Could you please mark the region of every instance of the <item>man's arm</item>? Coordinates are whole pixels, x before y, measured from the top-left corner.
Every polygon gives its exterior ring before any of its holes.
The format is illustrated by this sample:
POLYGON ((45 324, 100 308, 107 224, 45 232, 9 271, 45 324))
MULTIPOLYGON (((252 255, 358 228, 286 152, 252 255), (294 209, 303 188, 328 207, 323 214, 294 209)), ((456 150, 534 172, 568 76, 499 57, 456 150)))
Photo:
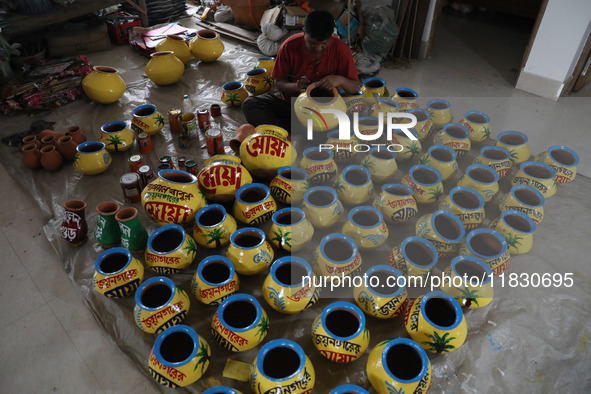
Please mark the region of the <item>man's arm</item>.
POLYGON ((335 88, 338 90, 343 89, 346 93, 351 94, 356 93, 359 89, 359 81, 356 79, 352 79, 339 75, 330 75, 325 77, 317 83, 317 86, 329 90, 335 88))
POLYGON ((297 96, 306 89, 310 82, 306 76, 300 78, 295 82, 291 82, 283 80, 276 80, 276 85, 277 89, 283 93, 288 96, 297 96))

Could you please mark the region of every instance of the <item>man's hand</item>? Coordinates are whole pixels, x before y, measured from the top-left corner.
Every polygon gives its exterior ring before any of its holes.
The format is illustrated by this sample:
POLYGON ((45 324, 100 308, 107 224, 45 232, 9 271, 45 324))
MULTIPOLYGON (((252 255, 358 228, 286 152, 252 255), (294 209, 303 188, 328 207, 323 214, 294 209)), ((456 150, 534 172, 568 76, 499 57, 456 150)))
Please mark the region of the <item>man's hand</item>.
POLYGON ((343 83, 343 82, 347 79, 343 77, 338 75, 328 75, 316 83, 317 86, 324 89, 329 90, 333 88, 335 88, 339 89, 343 83))
POLYGON ((302 92, 306 90, 310 83, 310 80, 305 76, 304 76, 297 79, 296 85, 300 92, 302 92))

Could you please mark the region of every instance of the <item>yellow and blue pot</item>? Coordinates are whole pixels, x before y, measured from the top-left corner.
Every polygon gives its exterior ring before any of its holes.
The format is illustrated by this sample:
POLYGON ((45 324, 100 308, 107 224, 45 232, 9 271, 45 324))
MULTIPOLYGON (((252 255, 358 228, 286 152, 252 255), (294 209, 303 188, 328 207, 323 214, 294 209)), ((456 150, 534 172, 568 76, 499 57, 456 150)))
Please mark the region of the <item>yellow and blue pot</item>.
POLYGON ((413 129, 419 134, 419 139, 421 142, 427 139, 431 134, 433 130, 434 124, 431 118, 431 114, 427 110, 420 108, 416 108, 406 111, 410 114, 412 114, 417 118, 417 123, 413 129))
POLYGON ((431 385, 432 379, 431 363, 424 349, 414 340, 406 338, 397 338, 383 341, 373 348, 369 355, 366 367, 368 379, 375 390, 377 394, 408 393, 427 393, 431 385))
POLYGON ((337 173, 337 165, 334 159, 334 155, 333 151, 319 148, 317 147, 311 147, 304 150, 302 158, 299 167, 307 172, 309 181, 312 184, 322 184, 327 182, 336 177, 337 173))
POLYGON ((458 186, 451 189, 449 193, 441 202, 439 206, 439 209, 450 211, 458 217, 462 222, 467 231, 478 228, 485 218, 485 212, 484 208, 485 204, 484 199, 477 191, 469 187, 458 186))
POLYGON ((418 236, 410 236, 402 240, 401 246, 395 246, 391 251, 389 255, 389 265, 395 268, 401 272, 404 277, 427 277, 438 262, 438 253, 433 244, 426 239, 418 236))
POLYGON ((511 174, 513 162, 510 159, 510 153, 506 148, 495 146, 486 146, 481 148, 478 156, 473 161, 474 164, 482 164, 487 165, 496 170, 499 175, 499 179, 511 174))
POLYGON ((349 211, 348 219, 343 226, 341 232, 353 238, 361 250, 373 250, 378 248, 385 243, 389 235, 389 231, 381 213, 378 209, 370 206, 357 206, 349 211))
POLYGON ((381 119, 383 123, 387 121, 387 114, 391 112, 396 113, 403 112, 399 103, 396 102, 387 98, 381 98, 369 109, 369 115, 376 118, 381 119))
POLYGON ((190 266, 196 257, 197 251, 196 243, 191 236, 187 234, 182 226, 175 224, 169 224, 155 230, 148 239, 147 248, 145 252, 145 260, 147 266, 157 273, 163 275, 177 273, 190 266))
POLYGON ((116 152, 119 151, 125 151, 131 148, 135 140, 135 135, 127 126, 126 122, 120 121, 113 121, 105 124, 101 126, 101 134, 99 141, 104 143, 107 150, 116 152))
POLYGON ((401 183, 406 185, 413 189, 413 196, 418 204, 426 204, 436 202, 444 194, 444 189, 441 172, 433 167, 422 164, 417 164, 410 168, 407 175, 402 179, 401 183))
POLYGON ((523 254, 528 252, 531 250, 533 243, 533 235, 536 230, 536 225, 530 217, 523 213, 515 210, 508 210, 501 212, 500 216, 489 223, 489 227, 501 233, 507 241, 509 248, 509 252, 512 254, 523 254))
POLYGON ((337 192, 340 201, 346 204, 353 205, 357 205, 362 204, 369 200, 373 193, 374 187, 371 174, 369 170, 363 166, 359 165, 349 165, 343 169, 335 182, 333 187, 337 192))
POLYGON ((363 95, 368 103, 372 104, 376 102, 383 97, 388 97, 390 95, 386 86, 387 84, 385 80, 381 78, 377 77, 370 77, 362 81, 361 91, 363 91, 363 95))
POLYGON ((479 308, 490 304, 493 298, 492 271, 488 265, 483 261, 475 256, 464 255, 460 255, 453 258, 450 266, 445 269, 442 274, 442 279, 441 290, 453 296, 459 302, 462 307, 473 308, 479 308))
POLYGON ((396 157, 396 160, 400 162, 409 160, 413 158, 417 155, 422 151, 422 146, 420 140, 420 135, 413 129, 409 129, 410 133, 416 138, 414 140, 409 137, 404 131, 400 130, 395 130, 392 134, 392 138, 391 143, 395 145, 399 145, 396 157))
POLYGON ((292 256, 285 256, 276 260, 272 265, 269 273, 263 282, 262 291, 263 297, 269 306, 280 313, 289 314, 293 314, 303 312, 315 304, 319 297, 320 289, 314 286, 314 274, 312 268, 309 263, 300 257, 292 256))
POLYGON ((548 148, 546 151, 539 154, 534 157, 534 161, 544 162, 552 167, 556 171, 556 175, 555 179, 558 184, 568 183, 573 181, 575 178, 579 161, 579 156, 575 151, 565 146, 555 145, 548 148))
POLYGON ((416 200, 413 196, 413 189, 407 185, 399 184, 384 184, 382 187, 382 191, 378 197, 373 201, 373 206, 381 211, 385 220, 390 223, 403 223, 415 217, 418 211, 416 200))
POLYGON ((242 275, 254 275, 264 270, 271 265, 274 255, 272 247, 266 239, 265 234, 262 230, 252 227, 244 227, 231 234, 230 241, 230 245, 226 251, 226 255, 232 262, 237 272, 242 275))
POLYGON ((133 118, 131 124, 131 128, 136 134, 145 133, 149 135, 154 135, 161 131, 164 125, 164 117, 157 110, 156 106, 151 104, 146 104, 136 107, 132 112, 133 118))
POLYGON ((199 245, 208 248, 218 248, 229 243, 230 235, 238 228, 235 220, 226 210, 221 204, 212 204, 204 207, 197 211, 193 228, 193 238, 199 245))
POLYGON ((247 77, 244 84, 246 90, 251 94, 255 96, 265 93, 273 86, 273 80, 270 76, 266 69, 262 68, 257 68, 247 72, 246 77, 247 77))
POLYGON ((266 313, 257 300, 252 296, 248 294, 239 293, 230 296, 223 301, 219 306, 212 320, 211 327, 211 333, 217 343, 221 345, 224 349, 235 352, 242 352, 253 348, 262 342, 266 335, 269 327, 269 320, 266 313))
POLYGON ((225 386, 215 386, 204 391, 202 394, 242 394, 241 392, 232 388, 225 386))
POLYGON ((464 239, 465 233, 465 229, 463 224, 459 218, 454 214, 445 210, 438 210, 430 214, 424 215, 417 221, 416 228, 416 235, 428 239, 433 245, 437 251, 440 258, 446 258, 453 257, 459 248, 460 242, 464 239))
POLYGON ((143 279, 144 275, 144 267, 140 261, 133 257, 130 251, 124 248, 119 247, 109 249, 101 253, 95 261, 95 272, 93 277, 96 291, 112 299, 127 297, 136 291, 143 279))
POLYGON ((108 152, 104 143, 99 141, 88 141, 82 143, 75 148, 77 152, 74 158, 73 165, 75 169, 87 175, 97 175, 107 170, 111 164, 112 161, 111 156, 108 152))
POLYGON ((160 276, 150 278, 142 283, 136 292, 135 296, 134 319, 137 326, 145 332, 159 334, 169 327, 182 323, 184 320, 190 307, 190 300, 188 294, 174 283, 170 278, 160 276))
POLYGON ((418 159, 418 164, 428 165, 438 170, 442 175, 442 180, 445 181, 456 175, 458 168, 456 151, 451 147, 444 145, 433 145, 418 159))
POLYGON ((357 91, 357 92, 349 94, 344 94, 343 98, 345 102, 347 115, 351 116, 352 114, 357 113, 359 114, 364 112, 367 109, 368 105, 364 97, 364 92, 361 90, 357 91))
POLYGON ((293 165, 297 157, 297 153, 289 138, 289 133, 284 129, 277 126, 267 124, 263 124, 256 127, 254 133, 246 137, 240 145, 239 152, 244 165, 250 172, 254 176, 269 179, 275 177, 279 168, 293 165))
POLYGON ((290 166, 285 166, 277 169, 277 174, 271 181, 269 185, 272 194, 276 201, 285 204, 298 204, 303 200, 303 196, 305 192, 309 187, 307 172, 298 167, 290 166))
POLYGON ((417 298, 411 302, 405 313, 405 326, 407 331, 411 338, 427 351, 434 353, 448 353, 454 351, 464 344, 467 334, 467 323, 461 307, 457 300, 450 295, 442 291, 433 291, 417 298))
POLYGON ((257 226, 272 218, 277 209, 276 203, 268 186, 261 183, 250 183, 239 188, 236 192, 236 199, 233 206, 234 217, 241 223, 251 226, 257 226))
POLYGON ((304 247, 311 241, 314 234, 314 228, 308 220, 304 211, 300 208, 284 208, 274 213, 272 220, 272 224, 267 234, 269 242, 277 249, 281 250, 288 253, 294 252, 300 250, 304 247))
POLYGON ((370 337, 369 330, 366 325, 365 316, 361 309, 352 303, 343 301, 338 301, 332 303, 325 307, 321 314, 317 316, 312 325, 312 340, 315 346, 322 355, 331 361, 342 363, 348 363, 356 360, 362 356, 369 345, 370 337))
POLYGON ((472 110, 465 113, 463 118, 458 122, 463 126, 469 131, 469 138, 471 142, 478 143, 485 141, 489 137, 491 133, 490 122, 490 117, 486 114, 482 112, 474 110, 472 110))
POLYGON ((234 81, 226 83, 222 86, 223 93, 222 94, 221 101, 225 103, 226 105, 240 107, 244 101, 249 95, 245 88, 243 83, 238 81, 234 81))
POLYGON ((356 147, 359 142, 356 137, 352 135, 347 139, 339 139, 339 129, 328 131, 327 136, 326 146, 331 148, 328 148, 334 152, 333 160, 338 163, 345 163, 350 161, 356 156, 358 152, 356 147))
POLYGON ((404 311, 408 301, 407 291, 405 287, 406 280, 400 281, 403 276, 399 270, 387 265, 376 265, 368 269, 364 276, 368 278, 363 285, 354 287, 354 298, 357 304, 364 312, 370 316, 381 319, 387 319, 395 317, 404 311))
POLYGON ((433 138, 433 145, 445 145, 453 148, 456 152, 458 158, 461 158, 469 152, 471 148, 471 142, 469 138, 469 130, 461 124, 451 122, 444 125, 442 130, 435 134, 433 138))
POLYGON ((287 339, 275 339, 262 346, 257 355, 250 369, 249 381, 252 392, 256 394, 282 393, 301 394, 311 393, 314 386, 316 378, 314 368, 310 360, 305 354, 301 346, 295 342, 287 339))
POLYGON ((466 167, 465 172, 458 180, 457 186, 461 186, 470 187, 480 193, 484 199, 485 203, 491 201, 496 196, 499 191, 499 176, 497 172, 489 166, 481 164, 473 164, 466 167))
POLYGON ((431 119, 434 125, 434 131, 442 129, 444 125, 453 121, 453 115, 451 111, 451 105, 448 101, 441 99, 435 99, 429 101, 426 106, 427 111, 431 114, 431 119))
POLYGON ((148 363, 149 371, 153 378, 160 384, 169 388, 185 387, 195 382, 203 376, 207 369, 210 363, 211 351, 209 346, 205 339, 196 333, 194 329, 185 325, 176 325, 167 329, 157 337, 151 352, 148 363))
POLYGON ((241 160, 237 157, 229 155, 215 155, 205 161, 205 165, 197 176, 200 189, 208 200, 219 202, 224 202, 234 200, 236 192, 241 186, 252 183, 253 180, 251 175, 245 167, 241 165, 241 160))
POLYGON ((323 276, 353 276, 358 275, 361 271, 362 259, 357 244, 350 236, 340 233, 331 233, 322 238, 312 257, 312 266, 317 274, 323 276))
POLYGON ((329 394, 369 394, 369 392, 363 388, 357 385, 351 384, 346 384, 333 388, 335 389, 331 390, 329 394))
POLYGON ((191 285, 191 292, 199 302, 208 305, 218 305, 225 299, 239 290, 240 282, 239 278, 231 261, 226 257, 218 255, 212 255, 203 259, 199 264, 196 273, 193 275, 191 285))
POLYGON ((495 230, 487 228, 479 228, 471 231, 467 234, 465 240, 460 247, 459 251, 459 255, 468 255, 477 257, 484 261, 491 269, 494 275, 498 275, 508 268, 510 261, 510 254, 508 248, 508 243, 502 234, 495 230))
POLYGON ((404 87, 396 88, 396 93, 391 99, 397 103, 398 103, 401 109, 407 111, 413 109, 418 109, 419 107, 418 98, 419 96, 417 92, 412 89, 404 87))
POLYGON ((369 170, 373 182, 384 183, 392 180, 398 168, 397 166, 396 159, 397 153, 380 147, 372 147, 369 151, 364 159, 362 160, 361 165, 369 170))
POLYGON ((380 136, 379 132, 383 129, 383 124, 378 117, 368 116, 359 117, 357 124, 359 134, 366 136, 368 136, 364 138, 371 140, 378 138, 374 136, 380 136))
POLYGON ((308 122, 311 122, 313 131, 323 133, 338 127, 339 122, 337 116, 331 113, 322 113, 326 109, 337 110, 343 113, 347 113, 347 106, 344 99, 340 95, 336 88, 328 89, 319 88, 316 83, 311 83, 294 101, 293 106, 295 114, 301 125, 307 128, 308 122))
POLYGON ((337 193, 333 188, 326 186, 316 186, 307 190, 304 194, 304 201, 301 206, 308 219, 315 229, 326 229, 331 227, 339 221, 344 212, 343 204, 339 201, 337 193))
POLYGON ((527 185, 516 185, 511 187, 510 192, 501 199, 499 203, 499 207, 501 211, 510 210, 515 210, 523 213, 530 217, 536 224, 540 223, 544 217, 544 210, 545 198, 539 191, 532 187, 527 185))
POLYGON ((515 175, 512 180, 512 185, 528 185, 533 187, 545 196, 545 198, 549 198, 555 194, 557 189, 556 170, 549 165, 542 162, 532 161, 526 161, 520 165, 518 172, 515 175))
POLYGON ((518 131, 504 131, 497 136, 497 141, 496 145, 507 149, 510 153, 510 159, 513 164, 520 164, 531 159, 531 151, 528 142, 528 138, 526 134, 518 131))

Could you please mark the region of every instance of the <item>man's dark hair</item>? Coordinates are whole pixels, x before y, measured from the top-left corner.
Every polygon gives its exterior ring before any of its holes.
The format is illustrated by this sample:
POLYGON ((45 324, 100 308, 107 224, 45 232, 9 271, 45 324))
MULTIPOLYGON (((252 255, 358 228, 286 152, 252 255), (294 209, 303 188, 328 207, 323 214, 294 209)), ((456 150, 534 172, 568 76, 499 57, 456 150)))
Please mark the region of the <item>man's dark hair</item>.
POLYGON ((308 14, 305 20, 304 28, 304 32, 314 40, 319 41, 326 41, 332 36, 335 25, 334 17, 327 11, 319 10, 317 11, 313 11, 308 14))

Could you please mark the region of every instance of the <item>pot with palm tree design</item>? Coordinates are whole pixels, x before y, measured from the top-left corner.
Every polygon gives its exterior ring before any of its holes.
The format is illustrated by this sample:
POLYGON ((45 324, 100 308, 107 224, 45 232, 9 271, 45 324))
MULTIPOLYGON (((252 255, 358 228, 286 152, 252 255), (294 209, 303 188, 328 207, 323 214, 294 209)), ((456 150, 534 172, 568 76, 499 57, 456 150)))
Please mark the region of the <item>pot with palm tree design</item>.
POLYGON ((141 284, 136 292, 135 296, 134 319, 137 326, 143 331, 150 334, 158 334, 170 327, 179 324, 183 322, 190 308, 190 300, 188 295, 183 289, 179 287, 169 278, 161 276, 157 276, 146 280, 141 284))
POLYGON ((431 364, 425 350, 414 340, 407 338, 397 338, 383 341, 373 348, 369 355, 366 366, 367 376, 371 384, 378 394, 407 393, 425 393, 430 389, 432 377, 431 364))
POLYGON ((531 250, 533 243, 533 235, 536 230, 536 225, 530 217, 523 213, 515 210, 506 210, 502 212, 500 216, 489 223, 489 228, 496 230, 504 236, 507 241, 510 254, 523 254, 528 252, 531 250))
POLYGON ((172 388, 185 387, 195 382, 202 377, 209 365, 211 354, 210 347, 203 337, 197 334, 193 328, 185 325, 176 325, 167 329, 158 335, 155 342, 149 357, 148 365, 150 373, 157 382, 165 387, 172 388))
POLYGON ((466 127, 457 123, 450 122, 444 125, 442 129, 433 136, 433 145, 444 145, 452 147, 456 152, 458 158, 461 158, 469 152, 471 148, 471 142, 469 138, 469 132, 466 127))
POLYGON ((420 108, 416 108, 406 111, 410 114, 412 114, 417 118, 417 123, 413 129, 419 134, 419 141, 423 141, 427 139, 431 134, 435 125, 431 119, 431 114, 427 110, 420 108))
POLYGON ((474 189, 467 187, 458 186, 450 190, 449 194, 442 200, 439 206, 439 209, 450 211, 460 219, 464 225, 464 228, 468 231, 478 227, 485 220, 485 212, 484 208, 485 204, 483 197, 474 189))
POLYGON ((451 109, 451 105, 448 101, 441 99, 436 99, 428 102, 426 108, 427 111, 431 114, 431 118, 433 122, 434 131, 441 130, 445 124, 453 121, 453 115, 451 109))
POLYGON ((430 214, 422 216, 417 222, 416 227, 416 235, 428 239, 438 251, 439 258, 448 258, 454 256, 459 248, 461 242, 464 238, 465 234, 465 229, 463 224, 459 218, 454 214, 448 211, 442 210, 438 210, 430 214))
POLYGON ((346 384, 333 388, 335 389, 331 390, 329 394, 369 394, 369 392, 363 388, 359 386, 352 384, 346 384))
POLYGON ((438 253, 433 244, 423 237, 415 236, 409 236, 404 239, 400 246, 396 246, 390 251, 388 264, 398 270, 406 277, 427 277, 438 262, 438 253))
POLYGON ((272 224, 267 234, 269 242, 277 249, 290 253, 300 250, 312 240, 314 233, 314 228, 306 217, 305 213, 301 208, 289 207, 280 210, 274 213, 272 219, 272 224))
POLYGON ((131 128, 136 134, 145 133, 151 136, 161 131, 164 125, 164 119, 160 113, 157 110, 156 106, 151 104, 146 104, 137 107, 132 111, 133 119, 132 118, 131 128))
POLYGON ((300 168, 291 166, 286 166, 278 169, 277 174, 270 182, 269 187, 273 196, 277 202, 279 202, 290 205, 300 203, 303 199, 304 192, 309 188, 308 179, 308 174, 300 168))
POLYGON ((508 243, 502 234, 495 230, 487 228, 480 228, 470 231, 466 236, 466 238, 460 247, 459 251, 459 255, 467 255, 474 256, 484 261, 491 269, 494 275, 500 274, 508 268, 510 261, 510 254, 508 248, 508 243))
POLYGON ((235 106, 240 107, 244 101, 248 97, 248 93, 245 88, 243 83, 238 81, 234 81, 226 83, 222 86, 223 93, 222 94, 221 101, 230 106, 235 106))
POLYGON ((520 164, 530 159, 531 153, 528 143, 528 138, 526 134, 518 131, 504 131, 497 136, 497 141, 496 146, 504 147, 506 149, 510 152, 510 159, 513 164, 520 164))
POLYGON ((327 136, 326 147, 330 149, 334 154, 333 158, 336 163, 346 163, 350 161, 356 157, 358 153, 355 147, 359 142, 357 138, 352 134, 348 139, 339 139, 339 129, 328 131, 327 136))
POLYGON ((408 129, 411 133, 416 139, 414 140, 410 139, 408 135, 404 131, 400 130, 395 130, 392 134, 392 138, 391 143, 395 145, 399 145, 403 148, 397 147, 398 151, 397 150, 396 160, 401 162, 409 160, 413 158, 417 155, 422 151, 419 134, 413 129, 408 129))
POLYGON ((350 165, 345 168, 342 171, 335 182, 333 187, 337 192, 340 201, 346 204, 353 205, 357 205, 362 204, 369 200, 373 194, 374 186, 372 180, 370 171, 365 167, 358 165, 350 165))
POLYGON ((557 183, 556 178, 557 174, 555 169, 549 165, 541 162, 533 161, 526 161, 520 165, 519 169, 511 181, 512 185, 530 185, 543 194, 545 198, 549 198, 555 194, 557 189, 557 183))
POLYGON ((480 153, 473 161, 474 164, 482 164, 487 165, 496 170, 499 175, 499 179, 511 174, 513 162, 510 159, 510 153, 506 148, 495 146, 485 146, 480 149, 480 153))
POLYGON ((362 160, 361 165, 362 166, 369 170, 373 182, 382 183, 392 180, 398 168, 396 161, 397 153, 386 149, 382 149, 378 146, 370 149, 366 157, 362 160))
POLYGON ((300 345, 293 341, 286 339, 276 339, 270 341, 261 347, 250 369, 249 381, 252 392, 256 394, 281 393, 303 394, 311 393, 315 384, 315 373, 314 368, 310 360, 305 354, 300 345))
POLYGON ((385 243, 389 235, 389 231, 381 213, 378 209, 370 206, 357 206, 349 211, 348 219, 343 226, 341 232, 353 238, 361 250, 373 250, 378 248, 385 243))
POLYGON ((215 155, 206 160, 203 167, 197 176, 200 189, 208 200, 219 202, 225 202, 234 200, 236 192, 241 186, 252 183, 252 177, 247 169, 241 165, 241 160, 237 157, 229 155, 215 155))
POLYGON ((269 326, 269 320, 266 313, 256 298, 248 294, 238 293, 230 296, 221 302, 212 320, 211 327, 211 333, 217 343, 227 350, 235 352, 241 352, 251 349, 261 343, 266 336, 269 326))
POLYGON ((413 196, 413 190, 409 186, 401 184, 384 184, 382 187, 382 191, 378 197, 373 201, 373 206, 381 211, 385 220, 390 223, 402 223, 407 221, 416 216, 417 212, 417 203, 413 196))
POLYGON ((411 302, 405 313, 405 326, 410 337, 426 350, 433 353, 446 353, 454 351, 464 343, 467 336, 467 327, 466 320, 460 305, 457 300, 450 295, 442 291, 432 291, 425 295, 417 298, 411 302))
POLYGON ((536 161, 542 162, 551 166, 556 172, 555 181, 559 184, 568 183, 574 180, 576 174, 577 166, 579 162, 579 156, 575 151, 565 146, 555 145, 550 147, 545 151, 535 156, 533 160, 536 161))
POLYGON ((462 307, 473 308, 479 308, 490 304, 493 298, 492 271, 488 265, 483 261, 475 256, 464 255, 460 255, 453 258, 449 267, 446 268, 441 275, 442 281, 441 290, 451 295, 459 302, 462 307))
POLYGON ((312 325, 312 340, 315 346, 323 356, 332 361, 342 363, 348 363, 356 360, 362 356, 369 345, 370 335, 369 330, 366 325, 365 316, 362 310, 357 306, 349 302, 342 301, 338 301, 330 304, 324 308, 321 314, 317 316, 312 325))
POLYGON ((543 195, 533 187, 526 185, 516 185, 510 188, 510 192, 503 197, 499 202, 499 207, 501 211, 510 210, 515 210, 523 213, 530 217, 536 224, 540 223, 544 217, 544 209, 545 199, 543 195))
POLYGON ((256 96, 267 92, 273 85, 273 80, 268 74, 266 69, 262 68, 257 68, 250 71, 246 74, 247 77, 244 86, 245 88, 251 95, 256 96))
POLYGON ((230 236, 237 228, 236 220, 230 215, 222 205, 218 204, 212 204, 204 207, 199 210, 196 215, 193 227, 193 238, 199 245, 208 248, 218 248, 229 243, 230 236))
POLYGON ((400 281, 399 278, 403 276, 400 271, 390 266, 384 265, 376 265, 368 269, 364 275, 367 279, 363 285, 354 287, 354 298, 358 306, 367 314, 375 318, 384 319, 394 318, 403 312, 408 302, 407 293, 405 286, 406 280, 400 281))
POLYGON ((407 175, 402 179, 401 183, 410 187, 413 191, 413 196, 418 204, 426 204, 436 202, 444 192, 441 173, 433 167, 427 165, 419 164, 411 167, 407 175))
POLYGON ((271 267, 270 272, 265 279, 262 286, 262 291, 263 297, 270 307, 279 312, 285 314, 293 314, 303 312, 315 304, 319 297, 320 288, 314 287, 314 274, 309 263, 300 257, 292 256, 285 256, 276 260, 271 267))
POLYGON ((418 159, 418 164, 428 165, 440 171, 442 175, 442 180, 445 181, 456 175, 458 169, 457 154, 453 148, 445 145, 433 145, 418 159))
POLYGON ((277 209, 276 203, 271 194, 269 187, 261 183, 252 183, 242 186, 236 193, 236 199, 233 206, 234 217, 240 222, 247 225, 254 226, 260 225, 272 217, 277 209))
POLYGON ((105 144, 99 141, 89 141, 82 143, 76 147, 77 152, 74 158, 73 165, 75 169, 87 175, 97 175, 107 170, 110 166, 112 162, 111 156, 106 149, 105 144))
POLYGON ((275 62, 275 58, 273 57, 261 57, 257 59, 257 64, 256 62, 255 68, 263 68, 267 71, 269 76, 270 76, 273 70, 275 62))
POLYGON ((491 132, 490 123, 490 117, 484 113, 477 111, 473 110, 465 113, 463 118, 457 123, 464 126, 469 132, 469 138, 471 142, 478 143, 485 141, 489 137, 491 132))
POLYGON ((245 166, 253 176, 269 179, 275 177, 279 168, 292 165, 295 161, 297 157, 297 153, 289 139, 289 133, 281 127, 264 124, 256 127, 255 132, 244 139, 240 146, 240 156, 245 166))
POLYGON ((327 182, 336 177, 338 168, 334 158, 334 154, 332 150, 321 149, 316 147, 311 147, 304 150, 302 158, 299 167, 307 172, 309 181, 312 184, 322 184, 327 182))
POLYGON ((107 150, 110 151, 125 151, 131 148, 135 140, 135 136, 132 131, 128 128, 126 123, 122 121, 113 121, 105 124, 101 126, 101 134, 99 141, 104 143, 107 150))
POLYGON ((94 284, 95 290, 109 298, 115 299, 129 296, 135 292, 144 278, 144 267, 140 261, 134 257, 128 249, 118 247, 109 249, 101 253, 95 261, 94 284))
POLYGON ((240 280, 231 261, 226 257, 218 255, 212 255, 203 259, 199 264, 196 273, 193 275, 191 285, 191 292, 199 302, 208 305, 218 305, 225 299, 239 290, 240 280))
POLYGON ((268 241, 266 241, 265 234, 262 230, 252 227, 244 227, 231 234, 230 241, 230 245, 226 251, 226 255, 232 262, 237 272, 242 275, 253 275, 262 271, 271 265, 274 255, 273 249, 268 241))
POLYGON ((325 276, 349 276, 353 277, 361 272, 362 258, 356 243, 350 236, 340 233, 332 233, 323 237, 313 254, 311 263, 316 273, 325 276))
POLYGON ((315 229, 326 229, 331 227, 339 221, 344 212, 343 204, 338 199, 337 192, 332 188, 325 186, 316 186, 307 190, 304 195, 304 201, 300 208, 305 212, 306 216, 315 229))
POLYGON ((145 254, 146 265, 159 274, 168 274, 177 273, 190 266, 196 256, 197 251, 196 244, 192 237, 186 233, 182 226, 175 224, 169 224, 155 230, 149 237, 145 254))
POLYGON ((484 199, 485 203, 491 201, 496 196, 499 191, 499 175, 495 170, 488 166, 480 164, 473 164, 466 167, 465 172, 459 179, 457 183, 457 186, 469 187, 477 191, 484 199))
POLYGON ((394 102, 398 103, 402 110, 406 111, 419 108, 418 98, 419 96, 417 92, 409 88, 401 87, 396 89, 395 95, 391 98, 394 102))

